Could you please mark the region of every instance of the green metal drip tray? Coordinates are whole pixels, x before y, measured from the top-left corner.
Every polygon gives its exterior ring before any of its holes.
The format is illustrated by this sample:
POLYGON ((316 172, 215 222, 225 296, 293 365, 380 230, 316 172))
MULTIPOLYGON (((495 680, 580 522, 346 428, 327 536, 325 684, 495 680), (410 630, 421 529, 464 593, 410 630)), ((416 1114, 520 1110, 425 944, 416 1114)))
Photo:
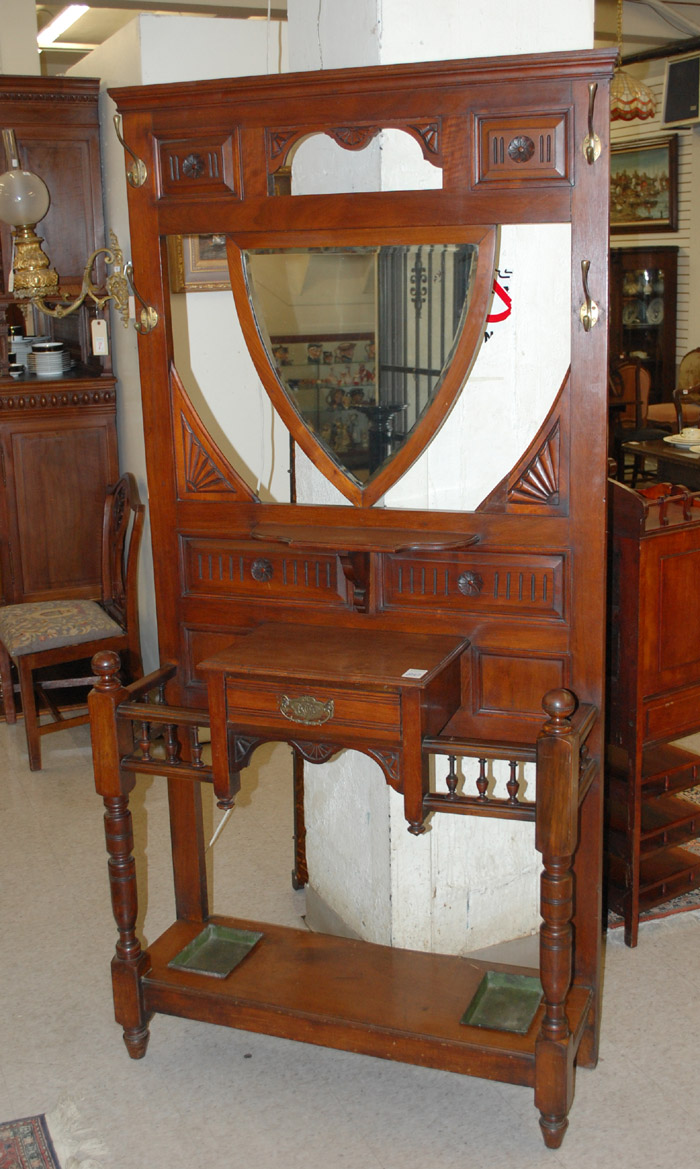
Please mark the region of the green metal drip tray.
POLYGON ((534 1018, 542 997, 542 987, 538 977, 489 971, 484 975, 472 1000, 460 1021, 462 1024, 523 1034, 527 1032, 534 1018))
POLYGON ((209 923, 193 940, 168 963, 169 967, 219 978, 225 978, 250 952, 263 936, 261 932, 242 930, 209 923))

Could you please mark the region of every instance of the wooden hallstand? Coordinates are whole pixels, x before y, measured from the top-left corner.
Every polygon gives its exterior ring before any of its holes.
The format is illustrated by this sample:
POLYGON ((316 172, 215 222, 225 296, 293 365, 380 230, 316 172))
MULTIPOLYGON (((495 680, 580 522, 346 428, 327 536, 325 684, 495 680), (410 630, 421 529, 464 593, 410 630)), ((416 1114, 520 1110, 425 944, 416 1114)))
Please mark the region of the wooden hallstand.
MULTIPOLYGON (((112 967, 116 1015, 132 1058, 144 1055, 152 1015, 166 1013, 531 1086, 547 1146, 561 1144, 573 1095, 574 1065, 595 1066, 598 1046, 601 948, 603 635, 605 607, 606 335, 605 322, 607 257, 607 88, 614 55, 586 51, 114 90, 129 150, 144 162, 148 177, 129 191, 134 264, 141 293, 166 320, 140 343, 162 670, 129 688, 119 684, 116 654, 97 655, 91 705, 96 785, 105 802, 112 899, 119 937, 112 967), (542 862, 540 982, 532 1014, 520 1028, 481 1020, 474 1013, 495 975, 520 988, 527 971, 443 955, 425 954, 210 914, 205 872, 200 783, 211 783, 222 809, 235 801, 239 774, 259 744, 271 739, 293 745, 297 795, 303 763, 322 763, 346 747, 368 754, 403 800, 408 831, 420 835, 435 814, 482 815, 533 821, 542 862), (342 463, 349 432, 335 446, 305 424, 294 388, 286 386, 249 297, 250 254, 353 252, 457 243, 472 250, 469 302, 449 361, 429 402, 386 462, 362 476, 355 457, 342 463), (494 277, 498 225, 571 224, 571 364, 546 420, 510 472, 474 512, 394 510, 374 506, 428 445, 458 395, 481 341, 494 277), (171 358, 165 236, 197 232, 225 237, 238 317, 261 379, 294 440, 352 506, 263 503, 219 451, 187 396, 171 358), (386 126, 409 134, 442 176, 441 190, 291 196, 278 180, 303 138, 328 133, 341 147, 358 150, 386 126), (177 920, 145 952, 136 937, 137 894, 128 800, 137 772, 168 778, 177 920), (495 797, 485 776, 495 758, 512 763, 506 796, 495 797), (430 785, 430 755, 450 757, 446 792, 430 785), (518 764, 536 764, 536 800, 519 790, 518 764), (456 758, 474 759, 474 786, 457 787, 456 758), (199 730, 211 728, 212 765, 204 765, 199 730), (162 729, 167 758, 152 757, 153 728, 162 729)), ((377 397, 378 412, 399 409, 377 397)))

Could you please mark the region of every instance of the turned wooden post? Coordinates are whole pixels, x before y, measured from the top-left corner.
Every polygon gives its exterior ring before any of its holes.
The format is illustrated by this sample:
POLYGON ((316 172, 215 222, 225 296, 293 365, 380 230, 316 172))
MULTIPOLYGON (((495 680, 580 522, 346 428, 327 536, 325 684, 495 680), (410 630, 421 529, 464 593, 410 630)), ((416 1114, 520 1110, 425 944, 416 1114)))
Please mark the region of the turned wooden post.
POLYGON ((540 1122, 546 1146, 552 1148, 560 1147, 568 1122, 567 1115, 573 1099, 574 1056, 566 1010, 566 1000, 572 978, 573 855, 577 844, 579 755, 577 736, 573 734, 570 719, 578 704, 575 696, 568 690, 558 689, 547 692, 542 705, 548 717, 538 737, 537 754, 536 848, 542 854, 540 956, 540 975, 544 993, 544 1016, 536 1044, 535 1103, 540 1111, 540 1122))
POLYGON ((304 758, 297 749, 293 747, 293 786, 294 808, 294 866, 292 872, 292 885, 294 889, 302 889, 308 884, 308 873, 306 853, 306 834, 304 796, 304 758))
POLYGON ((119 726, 116 713, 118 705, 127 695, 118 678, 120 663, 118 653, 103 650, 92 658, 92 670, 99 678, 89 700, 96 791, 102 795, 105 807, 105 832, 112 908, 118 931, 116 950, 111 966, 116 1020, 122 1025, 125 1044, 132 1059, 141 1058, 145 1053, 149 1037, 149 1018, 143 1010, 140 979, 151 963, 147 953, 143 952, 135 931, 138 908, 136 875, 133 848, 132 822, 128 796, 134 785, 134 777, 122 771, 119 760, 131 749, 131 726, 119 726))

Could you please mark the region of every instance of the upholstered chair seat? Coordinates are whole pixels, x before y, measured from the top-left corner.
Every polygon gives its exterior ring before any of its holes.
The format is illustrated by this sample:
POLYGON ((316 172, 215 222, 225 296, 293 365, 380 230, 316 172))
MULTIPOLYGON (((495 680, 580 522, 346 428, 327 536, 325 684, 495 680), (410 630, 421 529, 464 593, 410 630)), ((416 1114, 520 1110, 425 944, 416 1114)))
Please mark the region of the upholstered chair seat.
POLYGON ((30 653, 72 645, 76 645, 106 637, 122 636, 125 631, 96 602, 88 600, 58 600, 11 605, 0 609, 0 638, 11 658, 30 653))
POLYGON ((0 607, 0 679, 5 717, 8 724, 16 722, 14 667, 17 674, 31 770, 41 770, 40 735, 88 721, 86 713, 64 715, 51 691, 67 685, 74 689, 76 681, 85 687, 93 683, 88 671, 82 668, 79 679, 56 676, 55 667, 89 658, 99 650, 111 649, 122 653, 123 672, 131 680, 142 675, 137 598, 137 565, 144 511, 133 476, 127 473, 106 494, 101 533, 94 533, 102 548, 102 585, 100 601, 81 598, 49 599, 0 607), (36 698, 51 712, 54 722, 40 722, 36 698), (49 667, 53 676, 50 681, 36 673, 49 667))

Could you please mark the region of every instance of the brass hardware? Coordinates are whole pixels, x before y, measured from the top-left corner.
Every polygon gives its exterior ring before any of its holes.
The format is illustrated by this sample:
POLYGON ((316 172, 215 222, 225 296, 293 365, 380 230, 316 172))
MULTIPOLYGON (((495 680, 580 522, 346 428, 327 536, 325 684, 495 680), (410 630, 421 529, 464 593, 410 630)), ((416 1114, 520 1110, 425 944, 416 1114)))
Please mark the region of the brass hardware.
POLYGON ((588 132, 582 143, 584 155, 588 164, 593 165, 600 155, 602 148, 600 139, 593 129, 593 118, 596 94, 598 86, 596 82, 591 82, 588 87, 589 91, 588 118, 588 132))
POLYGON ((124 149, 131 157, 134 160, 132 165, 127 169, 127 180, 132 187, 138 188, 144 185, 148 177, 148 170, 146 165, 131 149, 124 140, 121 130, 122 128, 122 119, 119 113, 113 114, 113 121, 117 138, 124 149))
POLYGON ((125 271, 125 275, 134 296, 138 301, 141 307, 139 318, 135 323, 135 327, 138 332, 143 335, 150 333, 158 324, 159 318, 157 311, 151 306, 147 304, 136 288, 133 277, 133 266, 130 261, 126 266, 125 271))
POLYGON ((291 698, 283 694, 278 701, 278 707, 281 714, 288 720, 306 725, 322 725, 334 716, 334 700, 323 701, 310 696, 302 696, 295 698, 291 698))
POLYGON ((116 310, 121 316, 123 325, 128 328, 128 289, 122 249, 114 232, 110 232, 110 247, 97 248, 89 257, 84 268, 81 292, 76 300, 68 304, 58 304, 52 307, 45 302, 42 295, 30 292, 22 295, 30 296, 33 305, 45 315, 61 319, 76 311, 89 296, 100 310, 111 300, 116 310), (100 289, 92 282, 91 274, 96 258, 104 253, 106 264, 115 269, 106 279, 106 295, 100 295, 100 289))
POLYGON ((596 302, 591 299, 588 284, 588 277, 590 266, 590 260, 581 260, 582 281, 585 300, 580 308, 579 315, 585 332, 589 332, 592 327, 598 322, 599 316, 599 308, 596 302))

